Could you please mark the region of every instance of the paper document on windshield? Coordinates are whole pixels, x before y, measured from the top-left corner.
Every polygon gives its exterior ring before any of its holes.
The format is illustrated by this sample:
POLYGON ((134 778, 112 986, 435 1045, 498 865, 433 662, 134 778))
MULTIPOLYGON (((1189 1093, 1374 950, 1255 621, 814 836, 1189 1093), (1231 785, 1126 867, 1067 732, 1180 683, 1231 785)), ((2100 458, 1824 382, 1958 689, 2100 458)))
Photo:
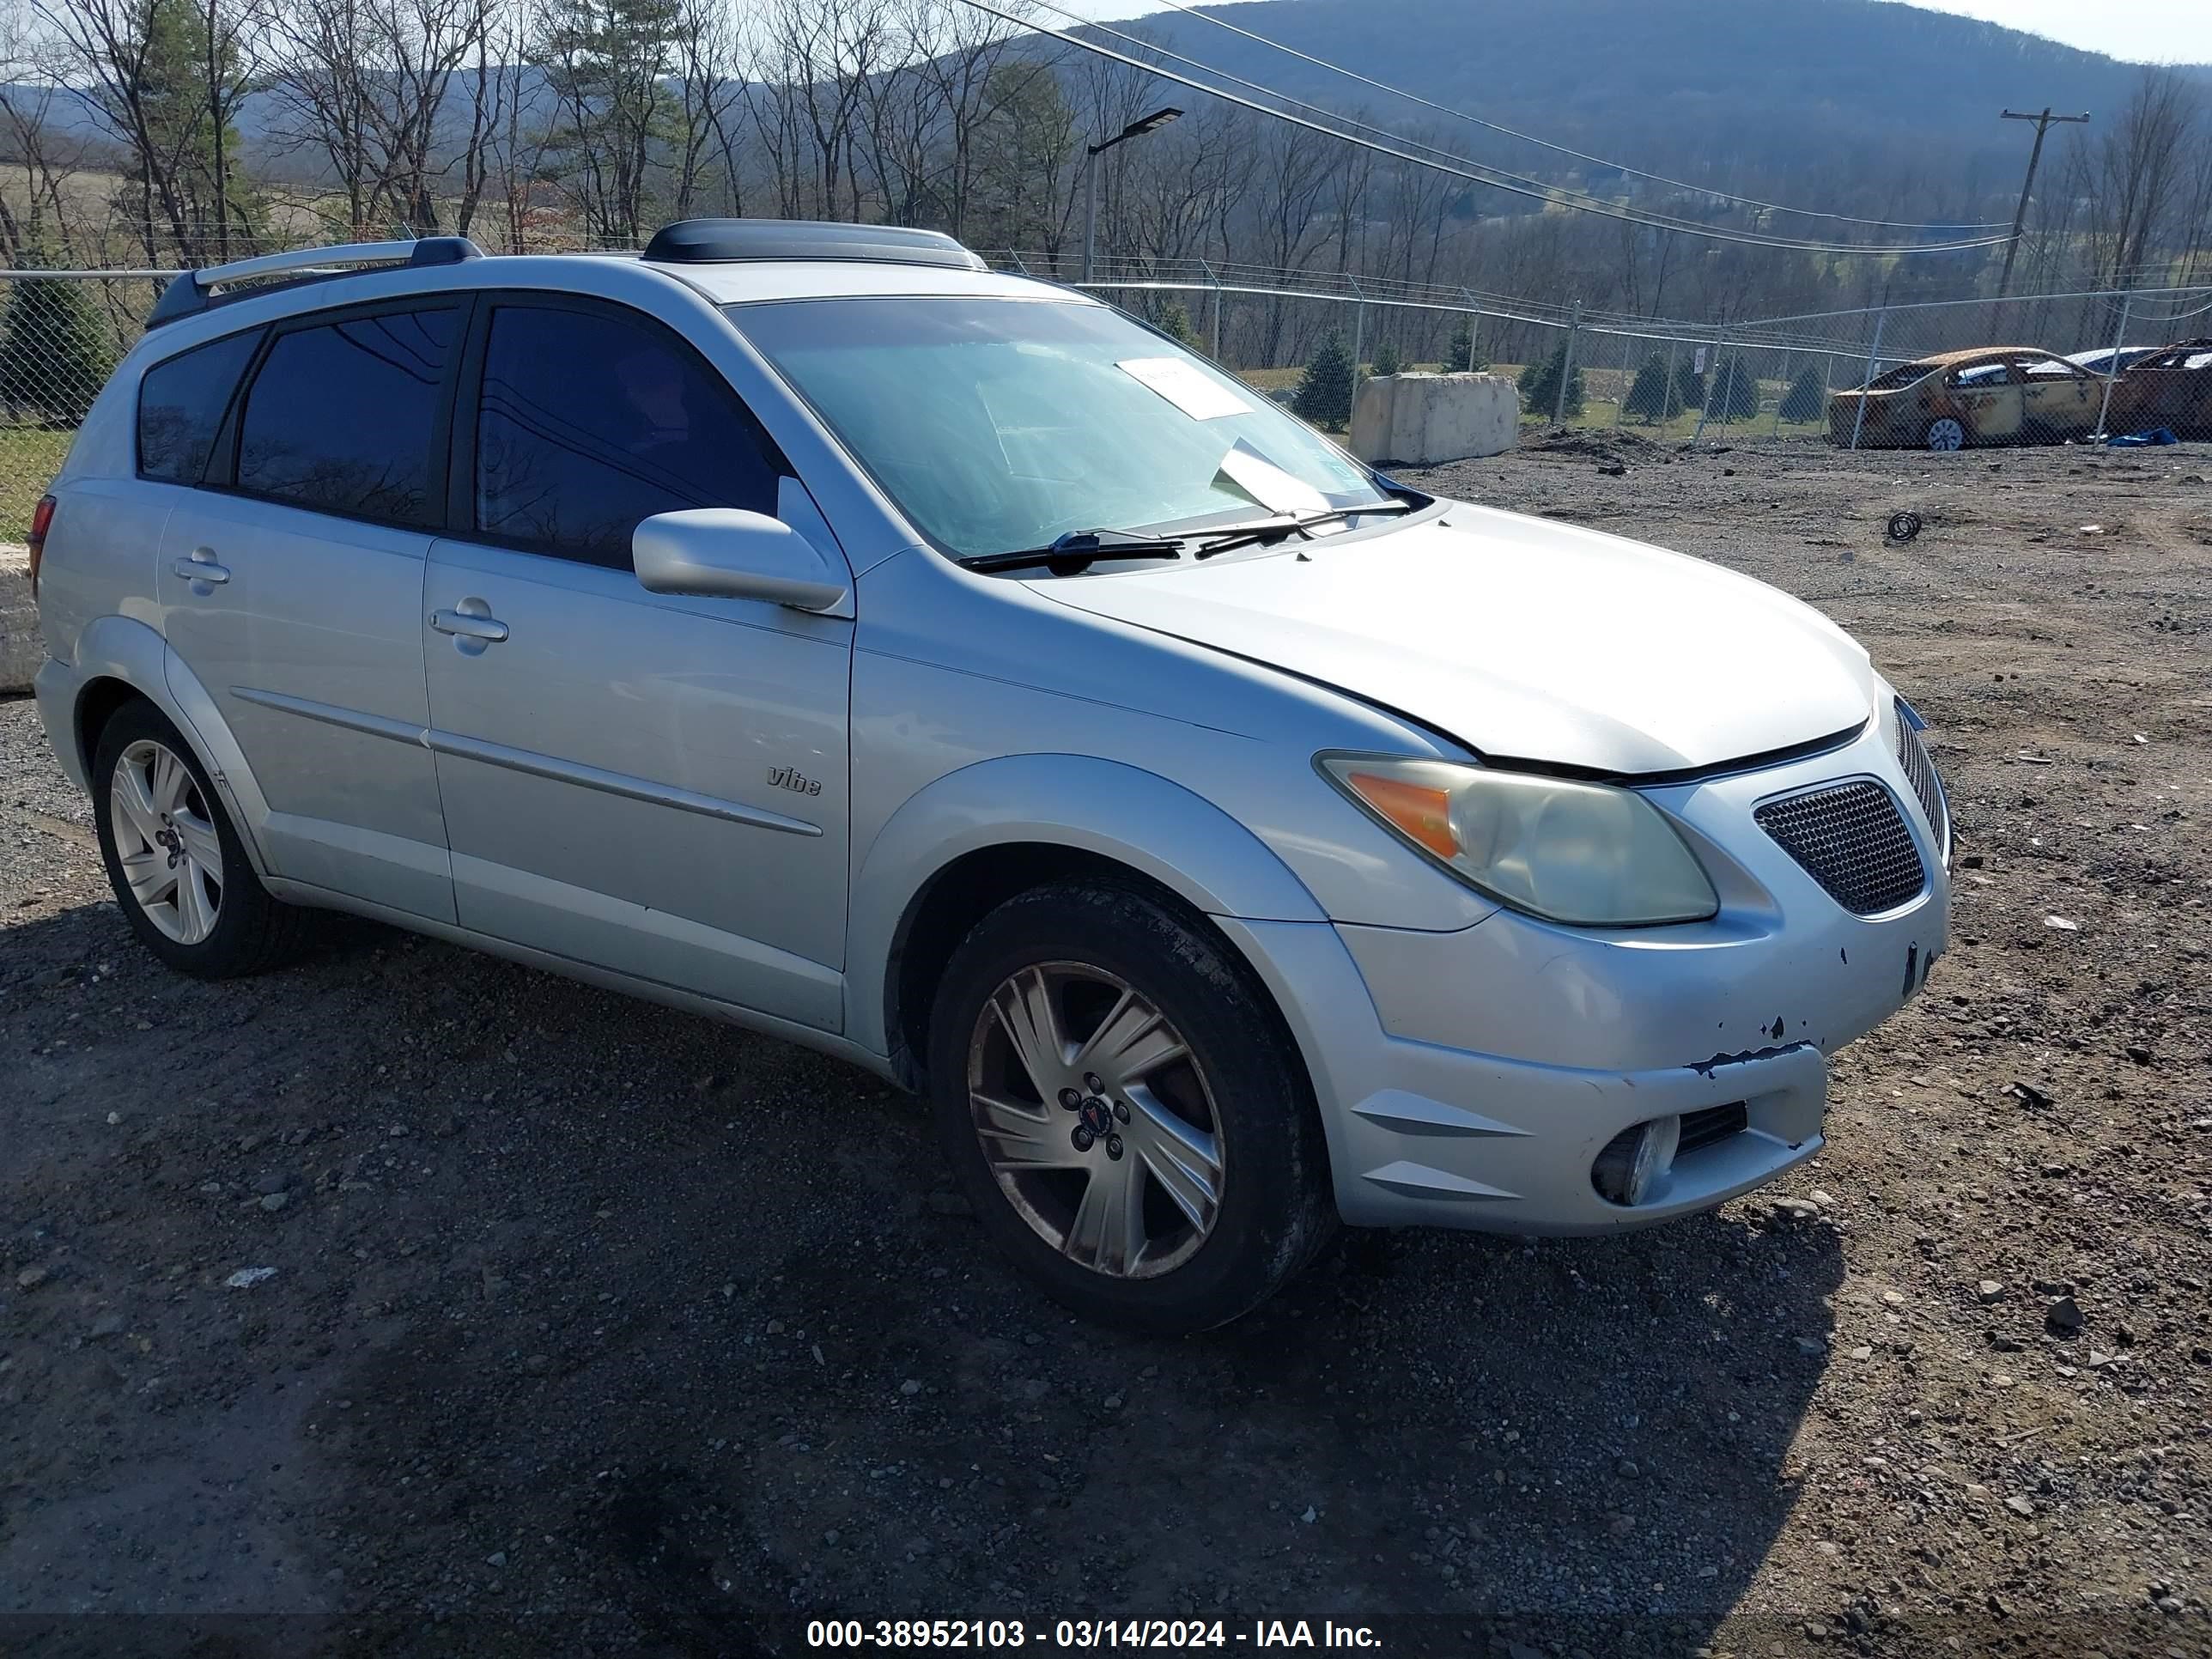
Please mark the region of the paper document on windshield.
POLYGON ((1252 411, 1252 405, 1186 361, 1170 356, 1121 361, 1116 366, 1194 420, 1207 420, 1252 411))
POLYGON ((1326 511, 1330 504, 1322 493, 1272 464, 1241 440, 1224 455, 1217 471, 1262 507, 1279 514, 1301 514, 1326 511))

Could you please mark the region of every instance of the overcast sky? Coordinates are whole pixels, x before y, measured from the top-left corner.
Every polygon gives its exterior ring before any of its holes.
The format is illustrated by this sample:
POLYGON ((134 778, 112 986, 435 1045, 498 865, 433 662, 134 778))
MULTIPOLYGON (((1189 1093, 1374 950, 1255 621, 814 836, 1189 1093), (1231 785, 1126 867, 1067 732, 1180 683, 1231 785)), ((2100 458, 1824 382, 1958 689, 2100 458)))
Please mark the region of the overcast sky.
MULTIPOLYGON (((1987 19, 2086 49, 2136 61, 2212 63, 2212 0, 1924 0, 1930 8, 1987 19)), ((1093 18, 1120 18, 1164 9, 1154 0, 1056 0, 1068 9, 1093 18)))
POLYGON ((2124 59, 2153 62, 2212 63, 2212 0, 2099 0, 2099 3, 2084 3, 2084 0, 1928 0, 1933 8, 1978 17, 2124 59))

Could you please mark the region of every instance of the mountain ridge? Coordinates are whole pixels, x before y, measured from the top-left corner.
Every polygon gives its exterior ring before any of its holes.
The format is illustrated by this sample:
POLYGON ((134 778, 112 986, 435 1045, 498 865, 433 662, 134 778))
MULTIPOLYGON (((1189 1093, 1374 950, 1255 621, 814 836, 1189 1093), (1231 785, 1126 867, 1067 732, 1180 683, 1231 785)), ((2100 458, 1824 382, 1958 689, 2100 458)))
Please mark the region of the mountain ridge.
MULTIPOLYGON (((2021 124, 1999 121, 2001 108, 2092 112, 2091 136, 2118 114, 2146 68, 1987 21, 1882 0, 1711 0, 1662 7, 1636 0, 1251 0, 1206 9, 1239 27, 1459 110, 1711 190, 1757 191, 1752 182, 1797 176, 1814 187, 1848 183, 1854 171, 1982 203, 2017 189, 2032 137, 2021 124)), ((1172 10, 1115 24, 1202 62, 1316 104, 1368 110, 1367 119, 1402 133, 1419 132, 1490 165, 1555 179, 1585 166, 1540 146, 1489 133, 1172 10)), ((2180 73, 2212 92, 2212 65, 2183 65, 2180 73)), ((2057 162, 2065 138, 2056 134, 2045 162, 2057 162)))

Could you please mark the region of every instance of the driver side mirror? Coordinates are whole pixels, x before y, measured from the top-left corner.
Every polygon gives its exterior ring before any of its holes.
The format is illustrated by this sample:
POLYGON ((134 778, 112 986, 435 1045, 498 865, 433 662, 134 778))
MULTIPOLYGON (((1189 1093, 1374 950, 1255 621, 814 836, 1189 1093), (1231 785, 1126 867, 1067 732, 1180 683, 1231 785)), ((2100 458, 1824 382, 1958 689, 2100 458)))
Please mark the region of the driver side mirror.
POLYGON ((735 508, 702 508, 656 514, 638 523, 632 535, 633 567, 641 586, 655 593, 711 598, 755 599, 809 612, 849 614, 848 575, 800 532, 765 514, 735 508))

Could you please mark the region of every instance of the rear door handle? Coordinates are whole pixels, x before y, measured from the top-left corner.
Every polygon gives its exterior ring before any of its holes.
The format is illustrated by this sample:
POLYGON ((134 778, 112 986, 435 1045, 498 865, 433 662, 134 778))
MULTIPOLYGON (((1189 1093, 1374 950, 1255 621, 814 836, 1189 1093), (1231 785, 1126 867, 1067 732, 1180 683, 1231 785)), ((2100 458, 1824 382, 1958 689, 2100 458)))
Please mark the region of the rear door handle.
POLYGON ((222 585, 231 579, 230 569, 217 562, 211 548, 202 546, 194 548, 188 557, 181 557, 173 561, 173 570, 179 576, 196 584, 222 585))
MULTIPOLYGON (((489 643, 501 642, 508 639, 509 630, 505 623, 480 611, 464 609, 441 610, 431 613, 430 624, 436 631, 459 638, 489 643)), ((462 606, 476 605, 488 611, 482 600, 463 600, 462 606)))

